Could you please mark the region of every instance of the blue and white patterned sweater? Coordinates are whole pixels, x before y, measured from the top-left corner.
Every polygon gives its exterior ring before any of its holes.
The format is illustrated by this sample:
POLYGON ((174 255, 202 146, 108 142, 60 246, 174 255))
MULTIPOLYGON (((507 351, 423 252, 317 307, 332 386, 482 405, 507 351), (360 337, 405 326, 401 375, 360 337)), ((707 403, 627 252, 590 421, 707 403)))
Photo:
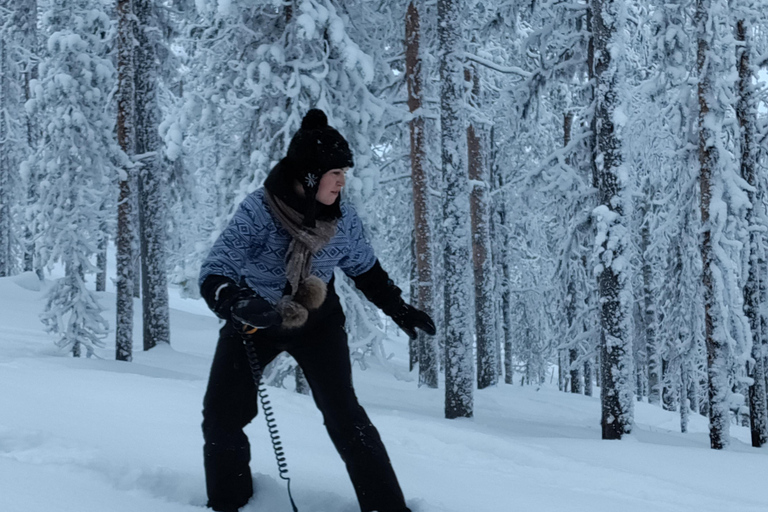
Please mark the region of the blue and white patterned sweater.
MULTIPOLYGON (((229 223, 217 239, 202 266, 199 281, 200 286, 210 274, 228 277, 238 284, 243 280, 251 289, 274 305, 281 297, 286 284, 285 257, 291 237, 271 212, 264 196, 266 190, 262 187, 245 198, 229 223)), ((376 261, 376 257, 371 246, 365 237, 362 224, 354 208, 349 205, 341 204, 342 217, 338 221, 336 234, 323 249, 313 256, 312 273, 328 284, 337 265, 350 277, 355 277, 372 268, 376 261)))

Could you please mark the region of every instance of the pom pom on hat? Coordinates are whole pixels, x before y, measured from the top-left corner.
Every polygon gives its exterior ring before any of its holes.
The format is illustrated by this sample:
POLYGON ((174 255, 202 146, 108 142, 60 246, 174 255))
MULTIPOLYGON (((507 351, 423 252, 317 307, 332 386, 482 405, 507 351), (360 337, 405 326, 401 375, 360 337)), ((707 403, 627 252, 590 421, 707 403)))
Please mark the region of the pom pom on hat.
POLYGON ((310 109, 305 116, 302 121, 300 129, 305 130, 314 130, 323 128, 328 127, 328 122, 327 117, 323 111, 318 109, 310 109))

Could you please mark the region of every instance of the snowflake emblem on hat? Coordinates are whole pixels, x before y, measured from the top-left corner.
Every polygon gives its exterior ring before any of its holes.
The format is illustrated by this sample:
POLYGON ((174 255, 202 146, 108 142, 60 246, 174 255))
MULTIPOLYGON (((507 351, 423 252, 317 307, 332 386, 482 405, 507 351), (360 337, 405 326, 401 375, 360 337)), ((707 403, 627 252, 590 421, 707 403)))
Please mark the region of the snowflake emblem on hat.
POLYGON ((312 188, 317 184, 317 177, 314 173, 310 173, 306 175, 305 182, 307 186, 307 187, 312 188))

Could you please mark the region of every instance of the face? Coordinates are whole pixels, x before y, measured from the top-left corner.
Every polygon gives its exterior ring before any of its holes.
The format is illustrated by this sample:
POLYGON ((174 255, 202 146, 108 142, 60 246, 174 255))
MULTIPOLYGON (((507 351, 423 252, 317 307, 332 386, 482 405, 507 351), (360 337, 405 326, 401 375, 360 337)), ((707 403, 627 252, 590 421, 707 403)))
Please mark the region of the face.
POLYGON ((345 184, 345 175, 348 169, 349 168, 343 168, 339 169, 333 169, 325 173, 320 180, 318 190, 316 194, 316 200, 325 205, 332 205, 336 200, 345 184))

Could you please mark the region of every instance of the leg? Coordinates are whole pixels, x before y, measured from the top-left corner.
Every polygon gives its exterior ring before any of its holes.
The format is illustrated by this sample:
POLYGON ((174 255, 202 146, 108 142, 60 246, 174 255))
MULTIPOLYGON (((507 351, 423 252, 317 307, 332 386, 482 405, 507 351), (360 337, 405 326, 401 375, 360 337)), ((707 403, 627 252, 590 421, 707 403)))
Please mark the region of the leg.
MULTIPOLYGON (((247 503, 253 493, 252 479, 249 465, 250 459, 250 445, 243 429, 257 414, 258 396, 241 337, 227 324, 221 331, 213 361, 203 407, 204 462, 208 497, 208 506, 218 511, 234 511, 247 503)), ((256 344, 262 366, 266 366, 277 354, 277 350, 265 345, 259 345, 257 339, 256 344)))
POLYGON ((352 384, 351 367, 343 314, 335 314, 302 343, 289 351, 301 366, 312 390, 315 401, 324 418, 325 424, 331 439, 346 465, 363 512, 407 512, 404 497, 379 434, 358 402, 352 384))

